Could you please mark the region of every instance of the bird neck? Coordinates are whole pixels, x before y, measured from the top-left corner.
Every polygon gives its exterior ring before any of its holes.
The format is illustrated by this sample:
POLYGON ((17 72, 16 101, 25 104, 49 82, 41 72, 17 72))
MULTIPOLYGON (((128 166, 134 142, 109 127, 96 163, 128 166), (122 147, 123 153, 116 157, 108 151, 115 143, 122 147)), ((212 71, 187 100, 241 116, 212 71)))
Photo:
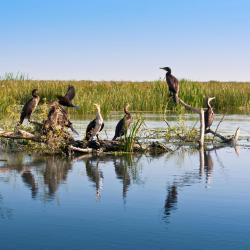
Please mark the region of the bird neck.
POLYGON ((97 109, 96 116, 97 119, 101 119, 102 120, 103 119, 101 113, 100 114, 100 109, 97 109))
POLYGON ((167 77, 169 75, 171 75, 171 69, 168 69, 167 74, 166 72, 167 77))
POLYGON ((130 115, 129 110, 128 112, 128 107, 124 107, 124 112, 125 114, 130 115))
POLYGON ((211 108, 210 109, 212 108, 210 102, 208 100, 207 104, 207 108, 211 108))

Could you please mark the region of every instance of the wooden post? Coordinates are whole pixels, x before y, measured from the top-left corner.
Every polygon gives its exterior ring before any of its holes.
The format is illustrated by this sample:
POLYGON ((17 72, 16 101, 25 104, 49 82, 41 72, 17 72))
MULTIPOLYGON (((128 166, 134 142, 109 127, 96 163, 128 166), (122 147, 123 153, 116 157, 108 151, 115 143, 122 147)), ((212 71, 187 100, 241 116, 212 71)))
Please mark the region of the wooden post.
POLYGON ((187 104, 181 99, 179 97, 179 103, 183 105, 187 110, 190 110, 198 114, 199 114, 200 118, 200 133, 199 146, 202 147, 204 146, 204 142, 205 126, 204 110, 203 108, 197 109, 199 108, 195 108, 187 104))
POLYGON ((199 116, 200 114, 200 137, 199 144, 200 148, 203 148, 204 144, 205 126, 204 109, 202 107, 200 110, 199 116))

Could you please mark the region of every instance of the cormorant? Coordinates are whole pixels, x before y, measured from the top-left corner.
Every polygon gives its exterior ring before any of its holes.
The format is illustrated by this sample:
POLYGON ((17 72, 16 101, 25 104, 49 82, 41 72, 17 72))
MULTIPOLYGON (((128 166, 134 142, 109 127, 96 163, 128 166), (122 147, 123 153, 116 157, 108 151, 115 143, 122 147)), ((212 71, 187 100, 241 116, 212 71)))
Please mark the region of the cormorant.
POLYGON ((210 102, 211 101, 216 98, 214 97, 210 98, 207 98, 206 101, 207 109, 204 114, 205 120, 205 133, 209 130, 211 125, 212 125, 214 118, 214 113, 212 108, 210 102))
POLYGON ((72 101, 75 96, 75 90, 74 86, 70 85, 68 87, 67 93, 63 96, 57 95, 58 101, 59 99, 59 104, 63 106, 70 107, 79 108, 79 107, 73 104, 72 105, 72 101))
POLYGON ((159 68, 164 70, 167 71, 166 76, 166 81, 169 89, 170 95, 171 96, 172 96, 175 103, 178 103, 179 84, 179 83, 176 77, 171 74, 171 69, 168 67, 162 67, 164 68, 159 68))
POLYGON ((132 121, 132 116, 128 110, 129 104, 126 104, 124 108, 124 112, 125 114, 123 118, 117 123, 115 131, 115 135, 113 139, 114 140, 116 140, 116 138, 123 136, 126 132, 128 128, 129 128, 132 121))
POLYGON ((51 105, 48 115, 48 117, 44 124, 44 133, 48 132, 48 130, 55 128, 59 126, 62 128, 67 127, 71 129, 72 131, 78 135, 78 133, 73 127, 72 123, 69 119, 67 111, 61 106, 59 105, 57 101, 54 101, 51 105))
POLYGON ((33 89, 32 92, 32 98, 27 101, 23 107, 21 113, 20 120, 18 124, 19 125, 21 125, 23 122, 26 117, 30 123, 30 119, 31 115, 35 110, 40 100, 40 97, 38 95, 38 91, 37 89, 33 89))
POLYGON ((85 139, 89 141, 93 139, 94 136, 96 136, 99 141, 98 134, 99 132, 103 130, 104 124, 102 116, 100 112, 100 105, 98 104, 94 104, 94 107, 95 105, 97 111, 96 116, 96 118, 89 123, 86 130, 86 135, 85 139))

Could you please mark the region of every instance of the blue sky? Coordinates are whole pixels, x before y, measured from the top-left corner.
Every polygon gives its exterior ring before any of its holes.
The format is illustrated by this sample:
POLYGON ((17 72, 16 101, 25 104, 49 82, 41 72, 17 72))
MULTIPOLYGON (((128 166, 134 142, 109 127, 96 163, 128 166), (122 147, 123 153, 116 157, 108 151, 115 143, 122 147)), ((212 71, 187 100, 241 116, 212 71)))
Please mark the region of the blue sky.
POLYGON ((175 77, 196 80, 225 80, 250 81, 250 0, 101 0, 21 0, 0 0, 0 28, 1 32, 0 47, 0 74, 7 72, 21 72, 28 73, 33 79, 80 79, 103 80, 157 80, 165 74, 158 68, 162 66, 170 66, 175 77))

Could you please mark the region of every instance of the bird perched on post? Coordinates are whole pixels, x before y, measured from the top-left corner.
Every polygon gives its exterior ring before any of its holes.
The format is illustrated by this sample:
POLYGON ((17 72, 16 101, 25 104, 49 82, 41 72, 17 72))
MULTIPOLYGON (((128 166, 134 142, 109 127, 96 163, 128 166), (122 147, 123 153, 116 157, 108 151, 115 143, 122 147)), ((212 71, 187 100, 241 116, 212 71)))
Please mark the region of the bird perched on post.
POLYGON ((35 110, 40 100, 40 97, 38 95, 38 91, 37 89, 33 89, 32 92, 32 98, 27 101, 23 107, 21 113, 20 117, 20 121, 19 121, 18 125, 21 125, 23 122, 26 117, 30 123, 30 119, 31 115, 35 110))
POLYGON ((215 97, 211 97, 213 98, 207 98, 206 100, 206 104, 207 108, 204 114, 205 122, 205 133, 208 133, 209 130, 211 125, 212 125, 214 118, 214 113, 210 103, 214 98, 215 100, 215 97))
POLYGON ((75 90, 74 86, 70 85, 68 87, 67 93, 63 96, 57 95, 58 100, 60 105, 68 107, 80 108, 79 107, 73 104, 72 105, 72 101, 75 96, 75 90))
POLYGON ((89 141, 93 139, 94 136, 96 136, 99 142, 98 133, 103 130, 104 124, 103 119, 100 110, 100 105, 98 104, 94 104, 94 105, 96 109, 96 118, 89 123, 86 130, 86 135, 85 139, 89 141))
POLYGON ((164 68, 159 68, 164 70, 167 71, 166 76, 166 81, 169 89, 170 95, 171 96, 172 96, 175 103, 178 103, 179 86, 179 83, 176 77, 171 74, 171 69, 168 67, 162 67, 164 68))
POLYGON ((123 136, 127 131, 130 126, 130 125, 132 121, 132 116, 128 110, 128 109, 130 105, 128 104, 126 104, 124 108, 124 112, 125 114, 123 118, 117 123, 115 131, 115 136, 114 134, 113 140, 116 140, 116 138, 123 136))

